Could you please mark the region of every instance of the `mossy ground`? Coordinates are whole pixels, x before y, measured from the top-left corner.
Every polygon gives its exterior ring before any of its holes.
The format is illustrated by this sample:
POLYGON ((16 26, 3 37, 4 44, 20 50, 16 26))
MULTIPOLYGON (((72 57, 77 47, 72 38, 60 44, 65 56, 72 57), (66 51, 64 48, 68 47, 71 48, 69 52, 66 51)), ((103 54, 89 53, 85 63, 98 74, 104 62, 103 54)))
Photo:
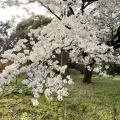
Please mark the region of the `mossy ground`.
MULTIPOLYGON (((31 103, 31 99, 32 97, 31 93, 25 86, 21 86, 21 83, 17 82, 17 86, 14 82, 14 79, 10 86, 5 86, 4 89, 5 92, 2 94, 0 94, 0 120, 120 120, 120 76, 116 76, 113 80, 113 78, 105 78, 97 76, 93 76, 93 83, 89 84, 82 83, 82 75, 77 75, 79 76, 73 76, 73 77, 75 84, 70 86, 68 86, 69 94, 70 92, 69 97, 65 98, 63 102, 59 102, 55 99, 52 101, 48 101, 42 94, 40 99, 39 100, 40 104, 36 107, 33 107, 31 103)), ((19 81, 20 78, 18 78, 18 82, 19 81)))

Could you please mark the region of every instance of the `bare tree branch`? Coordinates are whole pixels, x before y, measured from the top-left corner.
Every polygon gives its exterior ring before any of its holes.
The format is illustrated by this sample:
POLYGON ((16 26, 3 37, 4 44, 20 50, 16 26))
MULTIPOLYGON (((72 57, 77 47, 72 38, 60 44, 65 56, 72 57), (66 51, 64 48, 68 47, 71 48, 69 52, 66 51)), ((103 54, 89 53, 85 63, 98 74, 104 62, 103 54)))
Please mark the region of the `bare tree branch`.
POLYGON ((49 11, 57 18, 60 20, 62 20, 58 15, 54 13, 51 9, 42 2, 40 0, 37 2, 41 3, 42 7, 43 6, 49 11))

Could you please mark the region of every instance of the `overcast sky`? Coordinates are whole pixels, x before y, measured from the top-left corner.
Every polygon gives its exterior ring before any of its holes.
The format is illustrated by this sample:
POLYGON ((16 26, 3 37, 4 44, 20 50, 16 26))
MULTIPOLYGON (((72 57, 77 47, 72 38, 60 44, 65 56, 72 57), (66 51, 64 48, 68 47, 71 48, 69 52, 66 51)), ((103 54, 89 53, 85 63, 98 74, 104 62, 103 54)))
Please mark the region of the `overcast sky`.
MULTIPOLYGON (((14 6, 11 7, 3 9, 0 9, 0 21, 4 21, 12 19, 12 16, 17 15, 21 16, 21 18, 24 18, 22 17, 27 18, 29 17, 26 12, 26 11, 21 8, 18 8, 14 6)), ((46 13, 44 7, 39 7, 37 6, 39 5, 36 4, 32 5, 31 9, 32 7, 31 12, 35 12, 36 16, 38 14, 46 15, 46 13)), ((15 20, 17 23, 21 21, 21 20, 19 17, 15 20)))
MULTIPOLYGON (((18 7, 13 6, 8 8, 2 9, 0 9, 0 21, 12 20, 11 19, 13 18, 11 17, 15 15, 16 17, 18 15, 22 17, 20 18, 21 17, 16 18, 14 24, 15 22, 15 25, 22 20, 20 19, 23 18, 27 18, 31 16, 27 16, 29 15, 25 12, 26 11, 21 8, 23 7, 16 8, 18 7)), ((39 6, 38 3, 34 3, 34 4, 29 5, 31 6, 26 5, 31 8, 31 12, 34 12, 37 16, 39 14, 48 16, 52 16, 49 14, 49 15, 44 11, 46 11, 44 7, 39 6)), ((93 5, 94 4, 90 5, 93 6, 93 5)), ((89 6, 88 9, 90 8, 89 6)))

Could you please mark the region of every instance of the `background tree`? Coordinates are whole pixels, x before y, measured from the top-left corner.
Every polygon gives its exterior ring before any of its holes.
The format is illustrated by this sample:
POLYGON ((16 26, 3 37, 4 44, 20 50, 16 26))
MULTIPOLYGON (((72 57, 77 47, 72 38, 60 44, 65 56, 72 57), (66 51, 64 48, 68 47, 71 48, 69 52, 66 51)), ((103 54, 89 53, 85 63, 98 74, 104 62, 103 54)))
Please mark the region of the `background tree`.
POLYGON ((0 53, 3 53, 4 49, 4 46, 6 46, 5 40, 9 38, 11 32, 10 28, 11 30, 11 26, 10 26, 8 21, 6 22, 2 22, 1 20, 0 25, 0 53))
MULTIPOLYGON (((30 42, 30 38, 29 38, 28 34, 30 31, 30 29, 36 29, 40 27, 41 29, 44 25, 45 26, 49 23, 50 23, 52 19, 48 17, 46 17, 42 15, 38 15, 34 16, 34 18, 29 18, 20 22, 21 23, 18 23, 15 29, 12 33, 9 33, 10 34, 8 38, 8 32, 9 31, 5 31, 9 28, 7 26, 4 28, 3 26, 4 30, 2 28, 1 30, 2 32, 0 33, 6 37, 5 39, 4 37, 4 41, 1 42, 2 51, 0 52, 2 53, 7 50, 10 49, 12 49, 18 41, 20 39, 25 39, 23 38, 29 39, 28 43, 26 44, 30 45, 29 42, 30 42)), ((6 23, 7 25, 9 24, 7 23, 6 23)))
MULTIPOLYGON (((108 46, 113 46, 113 47, 116 52, 120 52, 119 50, 120 46, 120 21, 119 23, 120 19, 120 5, 119 1, 115 0, 107 0, 109 1, 100 0, 97 5, 96 10, 94 12, 96 13, 94 13, 96 17, 101 20, 101 27, 105 27, 105 26, 109 28, 110 29, 110 33, 109 34, 105 34, 109 37, 106 39, 104 39, 105 44, 110 45, 108 46), (113 7, 114 6, 116 7, 113 7)), ((116 67, 119 68, 119 65, 116 65, 112 63, 109 64, 111 64, 110 67, 111 71, 113 75, 114 76, 116 72, 115 72, 116 70, 115 69, 116 67)))
POLYGON ((4 22, 0 21, 0 42, 9 36, 9 32, 7 31, 9 31, 11 27, 10 28, 9 22, 4 22))

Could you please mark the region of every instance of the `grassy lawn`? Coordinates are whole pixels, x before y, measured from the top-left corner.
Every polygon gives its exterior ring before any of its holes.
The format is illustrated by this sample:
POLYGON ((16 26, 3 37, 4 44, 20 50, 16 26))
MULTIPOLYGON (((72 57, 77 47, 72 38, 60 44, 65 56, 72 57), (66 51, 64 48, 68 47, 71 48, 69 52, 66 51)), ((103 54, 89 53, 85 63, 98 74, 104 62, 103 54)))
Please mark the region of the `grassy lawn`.
POLYGON ((65 98, 63 102, 59 102, 55 99, 52 101, 47 101, 45 97, 41 95, 41 97, 39 100, 40 103, 39 106, 35 107, 32 106, 31 101, 32 96, 30 91, 24 86, 21 86, 19 82, 16 86, 13 82, 11 86, 5 86, 4 88, 6 92, 5 93, 0 95, 0 120, 120 120, 120 75, 113 79, 111 78, 106 78, 95 76, 93 76, 93 83, 89 84, 85 84, 81 82, 83 76, 82 75, 80 76, 73 76, 73 77, 75 84, 71 86, 67 86, 70 94, 68 98, 65 98))

